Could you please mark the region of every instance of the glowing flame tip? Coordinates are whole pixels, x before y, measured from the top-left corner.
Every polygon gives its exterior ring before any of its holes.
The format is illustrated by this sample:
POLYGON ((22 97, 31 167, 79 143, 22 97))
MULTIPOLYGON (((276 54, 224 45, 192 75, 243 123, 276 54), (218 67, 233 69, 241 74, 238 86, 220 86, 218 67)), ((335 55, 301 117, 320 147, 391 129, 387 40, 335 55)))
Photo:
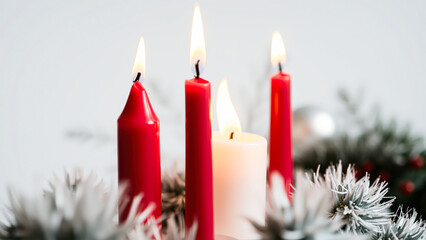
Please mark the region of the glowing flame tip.
POLYGON ((145 46, 145 42, 143 36, 141 36, 139 42, 137 49, 136 57, 135 58, 134 65, 132 73, 132 79, 133 81, 138 80, 142 82, 144 79, 145 81, 146 69, 145 71, 146 65, 145 46), (138 74, 140 73, 139 80, 138 78, 138 74))
POLYGON ((276 31, 273 34, 272 38, 271 51, 271 62, 274 67, 278 67, 279 64, 284 64, 286 60, 286 53, 284 44, 280 33, 276 31))
POLYGON ((198 3, 196 3, 194 9, 191 37, 190 54, 190 66, 194 74, 197 75, 197 70, 196 72, 195 66, 199 60, 198 69, 199 67, 199 73, 202 73, 206 62, 206 56, 205 43, 203 27, 201 13, 198 3))
POLYGON ((217 116, 219 129, 222 136, 226 138, 231 140, 238 139, 241 133, 241 125, 238 117, 229 95, 228 86, 228 81, 225 77, 221 82, 218 90, 217 99, 217 116))

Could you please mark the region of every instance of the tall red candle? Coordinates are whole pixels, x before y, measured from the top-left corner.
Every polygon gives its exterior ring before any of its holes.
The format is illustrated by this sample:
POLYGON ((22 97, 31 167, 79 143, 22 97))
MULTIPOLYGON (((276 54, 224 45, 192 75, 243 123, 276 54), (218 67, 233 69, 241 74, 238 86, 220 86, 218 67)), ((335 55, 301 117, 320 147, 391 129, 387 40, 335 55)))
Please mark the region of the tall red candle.
POLYGON ((198 225, 196 237, 197 240, 214 240, 213 201, 212 149, 211 142, 212 133, 211 124, 211 87, 209 82, 199 77, 200 72, 205 63, 205 50, 201 16, 200 10, 197 4, 194 11, 191 42, 191 54, 190 61, 196 77, 185 81, 185 98, 186 120, 186 161, 185 165, 186 203, 186 222, 187 234, 194 223, 198 225))
MULTIPOLYGON (((118 174, 119 182, 128 185, 128 194, 131 199, 140 194, 144 194, 140 206, 139 211, 141 211, 150 204, 155 204, 155 208, 148 220, 153 221, 161 218, 161 181, 159 120, 154 111, 151 105, 146 91, 139 80, 143 78, 145 66, 145 52, 143 38, 141 38, 138 48, 138 52, 136 57, 134 71, 134 83, 131 88, 127 102, 118 120, 118 174)), ((124 221, 127 217, 131 202, 120 215, 120 221, 124 221)), ((161 220, 159 225, 161 228, 161 220)))
POLYGON ((273 36, 272 45, 271 60, 273 65, 279 67, 279 72, 275 75, 271 77, 271 98, 270 133, 270 150, 269 177, 273 171, 281 174, 285 182, 285 187, 288 194, 291 192, 291 187, 293 176, 292 142, 291 128, 292 124, 291 97, 291 78, 289 74, 282 72, 281 66, 283 61, 285 60, 285 48, 281 36, 276 31, 273 36))

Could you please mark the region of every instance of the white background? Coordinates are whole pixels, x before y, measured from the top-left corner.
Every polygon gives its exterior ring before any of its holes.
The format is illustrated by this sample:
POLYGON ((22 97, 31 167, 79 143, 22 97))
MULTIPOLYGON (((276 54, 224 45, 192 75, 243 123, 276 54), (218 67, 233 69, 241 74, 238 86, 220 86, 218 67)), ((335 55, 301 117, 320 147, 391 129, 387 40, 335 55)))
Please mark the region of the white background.
MULTIPOLYGON (((194 1, 114 1, 108 0, 86 1, 14 1, 0 1, 0 204, 6 201, 6 185, 26 191, 36 184, 51 178, 51 172, 77 166, 95 170, 109 180, 116 178, 116 121, 125 103, 131 84, 131 72, 140 34, 145 36, 147 51, 147 79, 145 84, 153 106, 160 118, 163 164, 167 166, 176 159, 183 164, 184 150, 184 80, 192 76, 189 64, 190 30, 194 1)), ((217 0, 208 2, 200 1, 204 24, 207 52, 207 63, 203 77, 212 82, 213 105, 219 81, 228 76, 231 95, 245 130, 265 135, 268 128, 268 106, 269 76, 272 72, 269 66, 270 39, 273 31, 278 30, 283 36, 288 54, 286 69, 293 77, 292 94, 293 108, 314 104, 335 113, 340 106, 335 94, 341 86, 353 93, 364 92, 363 102, 367 105, 380 104, 385 117, 396 117, 403 124, 408 123, 415 132, 425 135, 426 67, 426 3, 422 1, 381 0, 377 1, 242 1, 217 0)), ((212 120, 216 128, 215 113, 212 120)))

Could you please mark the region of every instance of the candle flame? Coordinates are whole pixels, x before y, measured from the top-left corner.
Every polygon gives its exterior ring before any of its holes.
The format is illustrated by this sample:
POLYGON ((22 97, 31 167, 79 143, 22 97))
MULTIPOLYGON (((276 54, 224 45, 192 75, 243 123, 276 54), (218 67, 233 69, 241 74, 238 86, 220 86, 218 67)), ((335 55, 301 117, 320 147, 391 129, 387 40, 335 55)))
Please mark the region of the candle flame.
POLYGON ((199 5, 196 2, 194 9, 191 38, 190 53, 190 66, 195 76, 197 73, 195 66, 198 62, 199 72, 200 75, 203 70, 206 62, 206 56, 205 43, 203 27, 201 13, 199 5))
POLYGON ((225 77, 221 82, 218 90, 217 99, 217 116, 219 129, 222 136, 228 139, 238 139, 241 133, 241 124, 231 100, 228 89, 228 81, 225 77))
POLYGON ((132 80, 136 80, 139 72, 140 74, 140 81, 144 80, 145 78, 145 69, 146 65, 145 64, 146 60, 145 51, 145 44, 144 39, 141 35, 139 42, 136 55, 133 69, 132 74, 132 80))
POLYGON ((281 63, 281 65, 285 63, 286 59, 286 53, 284 44, 281 36, 279 32, 275 31, 273 34, 272 38, 271 51, 271 62, 274 67, 278 67, 281 63))

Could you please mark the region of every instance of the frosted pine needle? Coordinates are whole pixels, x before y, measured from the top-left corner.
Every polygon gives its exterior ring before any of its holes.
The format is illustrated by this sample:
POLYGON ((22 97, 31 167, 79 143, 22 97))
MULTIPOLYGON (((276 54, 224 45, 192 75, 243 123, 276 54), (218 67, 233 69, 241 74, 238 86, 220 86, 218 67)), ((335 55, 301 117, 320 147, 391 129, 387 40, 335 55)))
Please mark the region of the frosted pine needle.
POLYGON ((167 229, 169 222, 171 222, 166 219, 173 219, 178 230, 183 235, 185 231, 185 181, 183 173, 178 173, 175 168, 170 172, 166 172, 162 177, 162 210, 163 214, 166 218, 163 221, 163 231, 165 232, 167 229))
POLYGON ((270 205, 267 209, 265 224, 251 221, 263 240, 295 240, 312 239, 323 240, 340 239, 344 240, 353 239, 364 239, 359 236, 356 237, 348 233, 337 233, 343 224, 339 218, 329 219, 329 211, 333 205, 333 196, 330 190, 326 186, 322 185, 318 182, 311 182, 302 172, 298 171, 296 175, 296 185, 294 195, 291 203, 284 190, 284 183, 282 177, 276 173, 272 176, 271 189, 269 196, 270 205))
POLYGON ((404 214, 400 208, 398 215, 393 221, 389 220, 385 226, 382 226, 382 231, 374 236, 373 240, 422 240, 426 239, 426 222, 421 220, 417 220, 417 213, 415 210, 409 211, 404 214))
MULTIPOLYGON (((50 189, 43 194, 41 193, 32 198, 29 198, 10 192, 10 206, 9 210, 10 222, 0 226, 0 239, 18 239, 49 240, 59 239, 72 240, 88 239, 97 240, 111 240, 124 239, 130 230, 134 228, 137 224, 143 222, 153 209, 149 207, 138 215, 137 211, 142 197, 138 196, 132 202, 131 208, 128 219, 121 224, 117 224, 117 208, 121 208, 125 202, 125 190, 122 186, 116 191, 109 191, 105 184, 93 173, 86 176, 80 170, 76 170, 72 178, 67 172, 63 180, 56 176, 54 180, 49 183, 50 189)), ((151 226, 142 226, 146 237, 152 234, 151 226)), ((142 240, 146 238, 139 238, 142 240)))
POLYGON ((172 219, 169 219, 168 222, 168 227, 163 237, 164 240, 195 240, 198 226, 196 222, 193 225, 188 231, 189 231, 186 238, 185 239, 184 233, 182 236, 182 231, 176 226, 176 222, 172 219))
MULTIPOLYGON (((394 198, 384 197, 388 191, 386 182, 380 182, 380 179, 376 179, 371 185, 368 174, 357 181, 354 168, 350 166, 347 168, 346 173, 343 172, 341 162, 336 166, 333 165, 328 167, 324 176, 326 185, 332 190, 334 197, 334 204, 332 212, 332 217, 342 217, 345 223, 344 230, 356 233, 364 233, 380 231, 381 227, 389 222, 387 220, 393 216, 390 210, 394 198)), ((317 172, 315 178, 320 179, 317 172)))

